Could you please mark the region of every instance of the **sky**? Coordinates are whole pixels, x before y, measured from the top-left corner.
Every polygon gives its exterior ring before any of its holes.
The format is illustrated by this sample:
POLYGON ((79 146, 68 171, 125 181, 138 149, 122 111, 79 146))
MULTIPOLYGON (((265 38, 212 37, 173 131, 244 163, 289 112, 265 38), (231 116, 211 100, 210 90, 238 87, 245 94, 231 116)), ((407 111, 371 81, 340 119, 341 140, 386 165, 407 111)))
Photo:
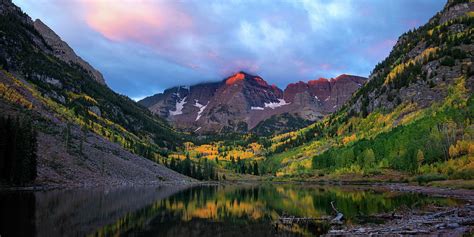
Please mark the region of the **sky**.
POLYGON ((386 57, 402 33, 424 24, 445 5, 445 0, 156 0, 12 0, 34 19, 40 19, 51 28, 83 58, 103 73, 107 84, 115 91, 136 100, 162 91, 167 88, 180 85, 191 85, 206 81, 218 81, 238 71, 243 71, 260 76, 270 83, 285 89, 287 84, 298 81, 307 81, 321 77, 332 78, 344 73, 362 76, 368 76, 375 65, 386 57))

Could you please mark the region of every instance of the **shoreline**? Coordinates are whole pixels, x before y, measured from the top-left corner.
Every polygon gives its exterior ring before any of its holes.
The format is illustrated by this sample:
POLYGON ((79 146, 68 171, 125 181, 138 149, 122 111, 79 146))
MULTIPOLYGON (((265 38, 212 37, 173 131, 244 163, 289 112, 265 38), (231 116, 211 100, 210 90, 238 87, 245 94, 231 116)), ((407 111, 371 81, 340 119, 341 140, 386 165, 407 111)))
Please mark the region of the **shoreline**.
POLYGON ((284 181, 252 180, 237 180, 215 181, 184 180, 182 181, 163 181, 139 183, 133 183, 125 182, 109 184, 93 184, 89 183, 83 184, 40 184, 25 186, 14 186, 0 185, 0 191, 39 191, 62 190, 74 189, 107 188, 135 187, 178 186, 210 186, 233 185, 255 185, 278 184, 282 185, 289 184, 323 186, 331 186, 350 187, 358 189, 369 189, 383 191, 387 191, 407 193, 419 193, 434 197, 451 198, 474 202, 474 190, 469 189, 441 187, 426 186, 402 182, 368 182, 356 181, 352 182, 348 181, 323 181, 319 180, 299 181, 294 180, 284 181))
POLYGON ((0 191, 42 191, 63 190, 82 189, 105 188, 112 188, 135 187, 148 187, 171 186, 181 186, 179 187, 188 186, 195 186, 203 183, 200 181, 196 181, 184 180, 182 181, 160 181, 156 182, 136 183, 130 183, 126 182, 118 183, 107 183, 93 184, 89 183, 83 184, 38 184, 26 186, 16 186, 0 185, 0 191))

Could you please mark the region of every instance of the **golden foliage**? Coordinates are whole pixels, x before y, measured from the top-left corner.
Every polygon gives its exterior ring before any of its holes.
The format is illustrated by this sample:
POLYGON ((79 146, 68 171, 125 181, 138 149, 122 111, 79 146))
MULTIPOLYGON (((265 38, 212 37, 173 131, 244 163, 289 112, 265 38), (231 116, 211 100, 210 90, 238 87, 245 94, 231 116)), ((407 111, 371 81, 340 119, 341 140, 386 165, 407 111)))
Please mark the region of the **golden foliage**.
POLYGON ((2 73, 10 79, 11 84, 7 83, 0 82, 0 98, 2 98, 10 102, 21 105, 23 107, 29 109, 33 108, 33 106, 32 102, 27 99, 25 93, 21 91, 22 85, 21 81, 20 81, 11 74, 4 70, 1 70, 1 74, 2 73))
POLYGON ((357 138, 356 134, 352 134, 352 135, 344 137, 342 140, 344 145, 345 145, 351 142, 356 140, 357 138))
POLYGON ((250 144, 249 145, 250 149, 254 152, 252 153, 259 154, 262 152, 263 146, 260 144, 255 142, 250 144))
POLYGON ((30 109, 33 107, 32 103, 28 100, 14 88, 13 88, 6 84, 2 83, 0 83, 0 97, 4 99, 13 103, 18 104, 26 108, 30 109))
POLYGON ((438 47, 434 47, 432 48, 428 48, 418 55, 413 59, 409 59, 407 62, 396 65, 389 73, 386 77, 384 83, 384 84, 388 84, 389 83, 399 75, 403 73, 406 69, 408 67, 415 65, 415 64, 424 63, 428 61, 430 57, 435 55, 438 53, 439 49, 438 47))
POLYGON ((474 155, 474 141, 472 140, 458 140, 457 142, 449 147, 449 155, 451 158, 455 158, 464 155, 474 155))

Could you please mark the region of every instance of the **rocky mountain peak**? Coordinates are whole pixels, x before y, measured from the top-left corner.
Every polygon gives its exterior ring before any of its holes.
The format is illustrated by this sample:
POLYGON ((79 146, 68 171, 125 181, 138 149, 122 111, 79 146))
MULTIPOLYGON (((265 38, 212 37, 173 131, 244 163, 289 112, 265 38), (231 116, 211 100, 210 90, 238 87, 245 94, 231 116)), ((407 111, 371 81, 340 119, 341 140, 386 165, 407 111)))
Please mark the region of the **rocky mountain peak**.
POLYGON ((242 72, 238 72, 231 76, 226 79, 225 82, 228 85, 232 85, 241 81, 245 80, 246 74, 245 74, 242 72))
MULTIPOLYGON (((243 71, 239 71, 231 76, 224 80, 226 85, 233 85, 237 83, 244 82, 250 83, 264 87, 272 87, 263 79, 260 76, 252 75, 243 71)), ((277 86, 273 86, 274 89, 277 86)))
POLYGON ((166 90, 162 93, 146 98, 139 102, 155 113, 168 119, 178 128, 192 132, 209 133, 226 131, 243 132, 251 130, 261 122, 275 116, 284 114, 308 121, 313 121, 321 118, 325 115, 335 111, 364 83, 365 78, 346 75, 342 75, 332 80, 322 78, 307 82, 301 81, 289 84, 284 91, 274 85, 270 85, 261 77, 240 71, 219 82, 198 84, 187 88, 177 87, 166 90))

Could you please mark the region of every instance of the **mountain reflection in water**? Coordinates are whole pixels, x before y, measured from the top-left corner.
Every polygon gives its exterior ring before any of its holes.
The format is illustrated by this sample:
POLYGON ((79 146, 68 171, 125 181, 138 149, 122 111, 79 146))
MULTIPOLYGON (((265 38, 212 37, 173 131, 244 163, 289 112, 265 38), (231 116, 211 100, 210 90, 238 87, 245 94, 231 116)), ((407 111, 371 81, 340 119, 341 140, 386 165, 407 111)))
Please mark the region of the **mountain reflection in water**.
POLYGON ((452 199, 428 197, 420 194, 413 194, 364 190, 348 187, 323 186, 288 184, 267 184, 263 185, 235 185, 190 187, 192 188, 166 186, 158 187, 125 187, 112 189, 72 190, 61 190, 38 192, 0 192, 0 235, 5 236, 114 236, 118 235, 149 236, 271 236, 279 235, 288 236, 310 236, 326 233, 330 226, 323 222, 310 222, 277 230, 274 224, 281 215, 315 218, 334 215, 330 204, 333 200, 338 210, 344 214, 346 224, 362 222, 369 215, 393 211, 402 208, 422 207, 429 204, 440 205, 454 205, 458 202, 452 199))

